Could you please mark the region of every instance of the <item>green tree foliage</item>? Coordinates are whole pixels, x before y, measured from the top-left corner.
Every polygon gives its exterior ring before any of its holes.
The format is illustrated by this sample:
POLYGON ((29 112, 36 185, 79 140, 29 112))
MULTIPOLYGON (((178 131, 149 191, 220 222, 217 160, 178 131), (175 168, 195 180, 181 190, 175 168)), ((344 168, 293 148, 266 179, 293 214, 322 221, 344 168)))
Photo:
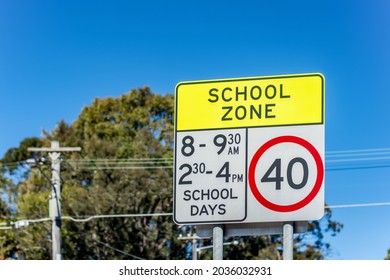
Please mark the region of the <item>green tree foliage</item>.
MULTIPOLYGON (((0 177, 0 230, 0 248, 0 259, 8 259, 18 252, 18 245, 15 236, 14 231, 10 230, 12 216, 14 214, 12 209, 10 206, 12 203, 12 195, 14 187, 15 187, 12 181, 3 176, 4 172, 0 172, 0 177)), ((0 170, 5 171, 5 167, 0 163, 0 170)))
MULTIPOLYGON (((28 169, 21 163, 33 155, 26 149, 30 147, 49 147, 52 140, 58 140, 62 146, 72 147, 81 146, 81 152, 62 153, 62 196, 61 205, 63 218, 62 223, 63 259, 185 259, 188 241, 178 239, 181 230, 173 222, 171 216, 113 217, 107 218, 85 218, 98 215, 172 213, 172 204, 173 112, 174 96, 153 94, 148 87, 134 90, 117 98, 94 99, 92 105, 84 108, 76 121, 70 125, 61 120, 53 131, 45 132, 43 138, 26 138, 19 147, 10 149, 3 158, 3 173, 18 177, 16 185, 1 177, 1 188, 11 200, 6 202, 3 195, 0 206, 0 212, 9 220, 38 219, 49 216, 48 209, 48 201, 51 191, 51 171, 48 161, 38 164, 38 168, 28 169), (69 219, 64 217, 78 217, 79 220, 69 219)), ((27 259, 51 259, 51 221, 32 222, 27 228, 1 231, 0 248, 0 256, 8 256, 16 253, 27 259)), ((329 244, 323 242, 323 235, 326 230, 336 234, 341 228, 340 224, 331 220, 331 212, 327 210, 327 214, 322 222, 309 223, 309 233, 296 237, 295 258, 300 259, 322 259, 329 249, 329 244)), ((225 259, 280 259, 281 243, 281 236, 241 237, 239 245, 226 248, 225 259)), ((41 162, 47 155, 43 153, 34 155, 41 162)), ((200 258, 210 258, 212 254, 205 252, 200 258)))

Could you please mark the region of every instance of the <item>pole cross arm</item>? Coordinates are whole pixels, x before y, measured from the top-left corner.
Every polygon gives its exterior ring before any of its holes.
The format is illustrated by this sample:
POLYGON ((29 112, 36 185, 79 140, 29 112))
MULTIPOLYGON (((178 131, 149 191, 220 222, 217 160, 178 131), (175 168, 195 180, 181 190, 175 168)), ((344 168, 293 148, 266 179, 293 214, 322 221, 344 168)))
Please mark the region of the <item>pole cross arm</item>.
POLYGON ((67 147, 49 148, 36 148, 32 147, 27 149, 29 150, 27 151, 32 152, 68 152, 77 151, 81 151, 81 147, 67 147))

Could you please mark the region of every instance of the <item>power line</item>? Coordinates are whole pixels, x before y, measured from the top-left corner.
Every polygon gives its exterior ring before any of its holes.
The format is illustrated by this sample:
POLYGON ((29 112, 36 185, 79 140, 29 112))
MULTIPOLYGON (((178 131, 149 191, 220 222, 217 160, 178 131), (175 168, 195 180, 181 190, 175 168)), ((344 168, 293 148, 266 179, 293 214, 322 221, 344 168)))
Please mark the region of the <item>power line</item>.
POLYGON ((152 213, 148 214, 122 214, 102 215, 98 215, 90 216, 83 218, 77 218, 69 216, 62 216, 62 219, 66 220, 70 220, 76 222, 86 222, 90 221, 94 219, 115 218, 120 218, 133 217, 131 218, 138 217, 150 217, 167 216, 171 216, 174 214, 170 213, 152 213))
POLYGON ((170 166, 98 166, 94 167, 82 167, 77 169, 82 170, 123 170, 130 170, 135 169, 133 170, 140 169, 171 169, 174 167, 170 166))
POLYGON ((1 225, 0 230, 9 230, 14 228, 11 226, 2 226, 1 225))
POLYGON ((365 207, 382 206, 389 206, 390 204, 390 202, 382 202, 380 203, 372 203, 358 204, 340 205, 329 206, 325 206, 325 208, 331 209, 342 208, 348 208, 365 207))
POLYGON ((121 250, 113 247, 106 243, 104 243, 100 241, 99 241, 95 238, 94 237, 94 242, 95 242, 102 245, 115 251, 138 260, 146 260, 146 259, 136 256, 121 250))
POLYGON ((366 161, 383 160, 390 160, 390 156, 388 157, 375 157, 357 158, 344 158, 338 159, 326 160, 327 163, 332 163, 345 162, 362 161, 366 161))
POLYGON ((385 168, 390 167, 390 164, 379 164, 377 165, 364 165, 350 166, 332 167, 325 167, 325 170, 328 171, 338 171, 351 170, 368 169, 385 168))
MULTIPOLYGON (((325 153, 326 171, 361 169, 378 168, 390 167, 390 163, 387 162, 390 160, 390 148, 381 148, 379 149, 342 150, 340 151, 330 151, 325 153)), ((71 166, 74 170, 121 170, 144 169, 173 169, 174 158, 146 157, 148 158, 128 158, 124 159, 106 158, 76 159, 64 159, 63 161, 71 166)), ((26 161, 19 161, 17 162, 4 162, 3 165, 13 168, 21 165, 25 165, 26 161)))
MULTIPOLYGON (((390 155, 390 148, 379 148, 377 149, 369 149, 351 150, 329 151, 325 152, 325 157, 354 157, 358 156, 383 155, 390 155)), ((173 158, 149 157, 151 158, 126 158, 122 159, 112 158, 107 158, 73 159, 66 159, 65 161, 78 163, 85 162, 144 162, 167 162, 175 160, 173 158)), ((1 162, 5 165, 14 164, 22 164, 26 161, 15 161, 13 162, 1 162)))
POLYGON ((127 159, 71 159, 66 161, 70 166, 76 170, 125 170, 148 169, 173 169, 173 158, 129 158, 127 159))
POLYGON ((47 217, 45 218, 29 219, 22 220, 15 222, 11 223, 14 224, 23 222, 30 223, 37 223, 49 221, 52 221, 52 218, 47 217))
POLYGON ((363 154, 370 153, 368 154, 379 153, 390 153, 390 148, 377 148, 375 149, 368 149, 350 150, 332 151, 326 152, 326 155, 329 156, 337 156, 342 155, 344 156, 348 154, 360 154, 365 153, 363 154))
POLYGON ((88 162, 93 161, 100 162, 98 161, 111 162, 119 162, 121 161, 126 162, 130 161, 135 162, 158 162, 173 161, 173 158, 127 158, 123 159, 109 158, 100 158, 92 159, 94 158, 90 159, 67 159, 68 162, 88 162))
MULTIPOLYGON (((94 219, 118 218, 127 218, 148 217, 171 216, 174 214, 172 213, 147 213, 143 214, 116 214, 98 215, 86 216, 82 217, 62 216, 62 220, 70 220, 74 222, 78 222, 80 223, 84 222, 88 222, 94 219)), ((38 223, 43 222, 52 221, 52 218, 48 217, 44 217, 46 218, 26 219, 25 219, 9 223, 12 226, 8 226, 0 229, 11 229, 13 225, 16 228, 27 226, 31 223, 38 223)), ((8 223, 3 223, 0 225, 8 225, 8 223)))
MULTIPOLYGON (((62 216, 62 219, 67 220, 71 220, 71 221, 83 223, 84 222, 88 222, 94 219, 120 218, 126 218, 130 217, 134 218, 141 217, 150 217, 167 216, 171 216, 174 214, 170 212, 166 213, 156 213, 134 214, 122 214, 100 215, 95 215, 91 216, 83 217, 62 216)), ((381 202, 377 203, 364 203, 356 204, 334 205, 328 205, 323 208, 327 209, 335 209, 350 208, 367 207, 390 206, 390 202, 381 202)), ((8 230, 14 225, 18 225, 21 227, 30 223, 37 223, 42 222, 51 221, 51 218, 38 218, 36 219, 27 219, 14 222, 11 222, 11 227, 7 227, 8 230)), ((1 230, 6 228, 0 228, 1 230)))

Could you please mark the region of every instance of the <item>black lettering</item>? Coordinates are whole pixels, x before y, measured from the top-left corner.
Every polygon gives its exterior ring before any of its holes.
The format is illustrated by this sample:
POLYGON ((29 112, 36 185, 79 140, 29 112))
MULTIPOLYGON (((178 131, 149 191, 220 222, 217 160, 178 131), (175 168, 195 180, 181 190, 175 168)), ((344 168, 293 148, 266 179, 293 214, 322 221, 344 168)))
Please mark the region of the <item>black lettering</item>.
POLYGON ((242 120, 245 119, 246 115, 246 110, 245 106, 241 105, 237 107, 235 113, 235 115, 238 120, 242 120), (243 116, 239 116, 239 109, 242 109, 243 114, 241 115, 243 116))
POLYGON ((192 192, 192 196, 193 200, 198 201, 196 200, 200 200, 200 196, 195 196, 195 193, 198 193, 199 195, 200 191, 199 190, 195 190, 192 192))
POLYGON ((235 146, 237 147, 229 147, 228 154, 229 155, 234 155, 239 154, 239 146, 235 146))
POLYGON ((260 87, 258 86, 253 86, 250 91, 250 96, 252 100, 256 100, 260 99, 261 95, 262 95, 262 91, 260 87), (257 96, 253 94, 255 94, 255 91, 257 88, 258 94, 257 96))
POLYGON ((238 197, 237 196, 233 196, 233 190, 234 189, 230 188, 230 199, 238 199, 238 197))
POLYGON ((210 99, 210 97, 208 100, 209 102, 214 103, 218 101, 219 100, 219 96, 218 95, 213 93, 214 92, 218 92, 218 89, 214 88, 212 88, 211 90, 210 88, 209 95, 213 97, 214 97, 214 99, 210 99))
POLYGON ((226 102, 228 102, 232 100, 232 97, 228 98, 225 98, 225 93, 226 91, 230 91, 231 93, 232 89, 228 87, 226 89, 225 87, 222 91, 222 99, 226 102))
POLYGON ((275 115, 271 115, 272 111, 273 108, 269 108, 271 107, 275 107, 275 104, 266 104, 265 107, 265 118, 273 118, 277 117, 275 115))
POLYGON ((200 213, 199 211, 199 215, 200 217, 203 213, 204 214, 208 215, 208 213, 207 209, 205 205, 204 204, 201 208, 200 213))
POLYGON ((190 190, 186 190, 185 192, 184 190, 184 196, 183 200, 186 201, 192 200, 191 199, 191 191, 190 190))
POLYGON ((195 205, 191 205, 191 216, 194 216, 198 214, 199 212, 199 208, 195 205))
POLYGON ((268 99, 273 99, 276 95, 277 91, 275 86, 273 85, 268 85, 265 90, 265 94, 268 99), (269 91, 270 87, 272 90, 272 95, 269 91))
POLYGON ((210 198, 210 190, 208 189, 204 190, 206 189, 202 189, 201 192, 201 200, 209 200, 210 198))
POLYGON ((211 211, 211 215, 214 215, 214 212, 218 205, 219 204, 215 204, 214 207, 212 205, 208 205, 208 207, 209 207, 211 211))
POLYGON ((280 84, 280 98, 289 98, 292 96, 288 95, 283 95, 283 84, 280 84))
POLYGON ((240 92, 238 87, 236 87, 236 101, 240 100, 239 99, 239 95, 244 95, 244 99, 246 102, 247 98, 247 88, 248 87, 244 86, 244 91, 240 92))
POLYGON ((226 205, 224 204, 220 204, 219 206, 218 204, 218 209, 219 209, 218 213, 219 215, 223 215, 226 214, 226 208, 225 210, 226 205))
POLYGON ((259 120, 260 118, 261 120, 261 112, 262 106, 260 103, 258 106, 258 110, 256 110, 255 106, 251 105, 250 106, 250 119, 253 119, 254 115, 255 114, 259 120))
POLYGON ((211 192, 211 195, 210 195, 213 200, 217 200, 219 197, 219 191, 217 189, 213 189, 211 192))
POLYGON ((227 199, 229 196, 229 190, 227 189, 222 189, 220 193, 222 199, 227 199))
POLYGON ((214 215, 219 214, 217 215, 222 215, 226 214, 226 205, 224 204, 206 204, 201 206, 191 205, 191 216, 193 216, 200 215, 198 216, 205 215, 214 215))
POLYGON ((225 106, 221 108, 224 110, 226 110, 226 112, 223 116, 221 120, 224 121, 228 121, 232 120, 232 117, 227 117, 230 112, 232 111, 233 107, 231 106, 225 106))
POLYGON ((308 165, 306 161, 302 158, 298 157, 294 158, 289 162, 287 169, 287 177, 288 183, 290 187, 297 190, 302 188, 307 184, 309 172, 308 165), (303 171, 303 177, 301 183, 296 184, 293 180, 292 176, 293 170, 293 166, 296 164, 294 163, 299 163, 302 165, 303 171))

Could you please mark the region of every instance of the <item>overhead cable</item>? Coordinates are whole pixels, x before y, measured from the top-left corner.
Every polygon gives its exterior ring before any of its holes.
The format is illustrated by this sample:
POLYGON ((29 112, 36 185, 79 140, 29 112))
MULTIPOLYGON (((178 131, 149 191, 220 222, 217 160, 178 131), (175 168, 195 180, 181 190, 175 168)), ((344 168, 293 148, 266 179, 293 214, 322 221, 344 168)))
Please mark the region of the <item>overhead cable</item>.
POLYGON ((138 260, 146 260, 146 259, 136 256, 119 249, 113 247, 106 243, 100 241, 96 239, 94 239, 94 243, 95 242, 102 245, 115 251, 138 260))
POLYGON ((330 209, 343 208, 348 208, 365 207, 382 206, 389 206, 390 204, 390 202, 383 202, 379 203, 372 203, 358 204, 340 205, 326 206, 324 207, 330 209))
MULTIPOLYGON (((167 216, 171 216, 174 214, 168 211, 167 213, 156 213, 134 214, 123 214, 101 215, 95 215, 86 217, 82 217, 62 216, 61 218, 64 220, 70 220, 76 222, 88 222, 94 219, 120 218, 135 217, 133 218, 140 217, 146 217, 167 216)), ((390 202, 381 202, 377 203, 364 203, 356 204, 334 205, 328 205, 323 208, 327 209, 333 209, 350 208, 367 207, 390 206, 390 202)), ((21 225, 26 225, 26 226, 30 223, 34 223, 50 221, 53 219, 51 218, 40 218, 38 219, 30 219, 22 220, 15 222, 10 222, 11 226, 3 227, 0 227, 0 229, 8 229, 12 228, 12 225, 18 224, 21 225)))
MULTIPOLYGON (((328 171, 377 168, 390 167, 390 148, 382 148, 378 149, 343 150, 339 151, 330 151, 325 153, 325 169, 328 171)), ((150 169, 173 169, 174 158, 165 158, 149 157, 147 158, 127 158, 123 159, 107 158, 74 159, 64 159, 63 161, 71 166, 74 170, 115 170, 150 169)), ((16 162, 6 162, 2 164, 13 168, 22 165, 27 166, 25 161, 20 161, 16 162)))

